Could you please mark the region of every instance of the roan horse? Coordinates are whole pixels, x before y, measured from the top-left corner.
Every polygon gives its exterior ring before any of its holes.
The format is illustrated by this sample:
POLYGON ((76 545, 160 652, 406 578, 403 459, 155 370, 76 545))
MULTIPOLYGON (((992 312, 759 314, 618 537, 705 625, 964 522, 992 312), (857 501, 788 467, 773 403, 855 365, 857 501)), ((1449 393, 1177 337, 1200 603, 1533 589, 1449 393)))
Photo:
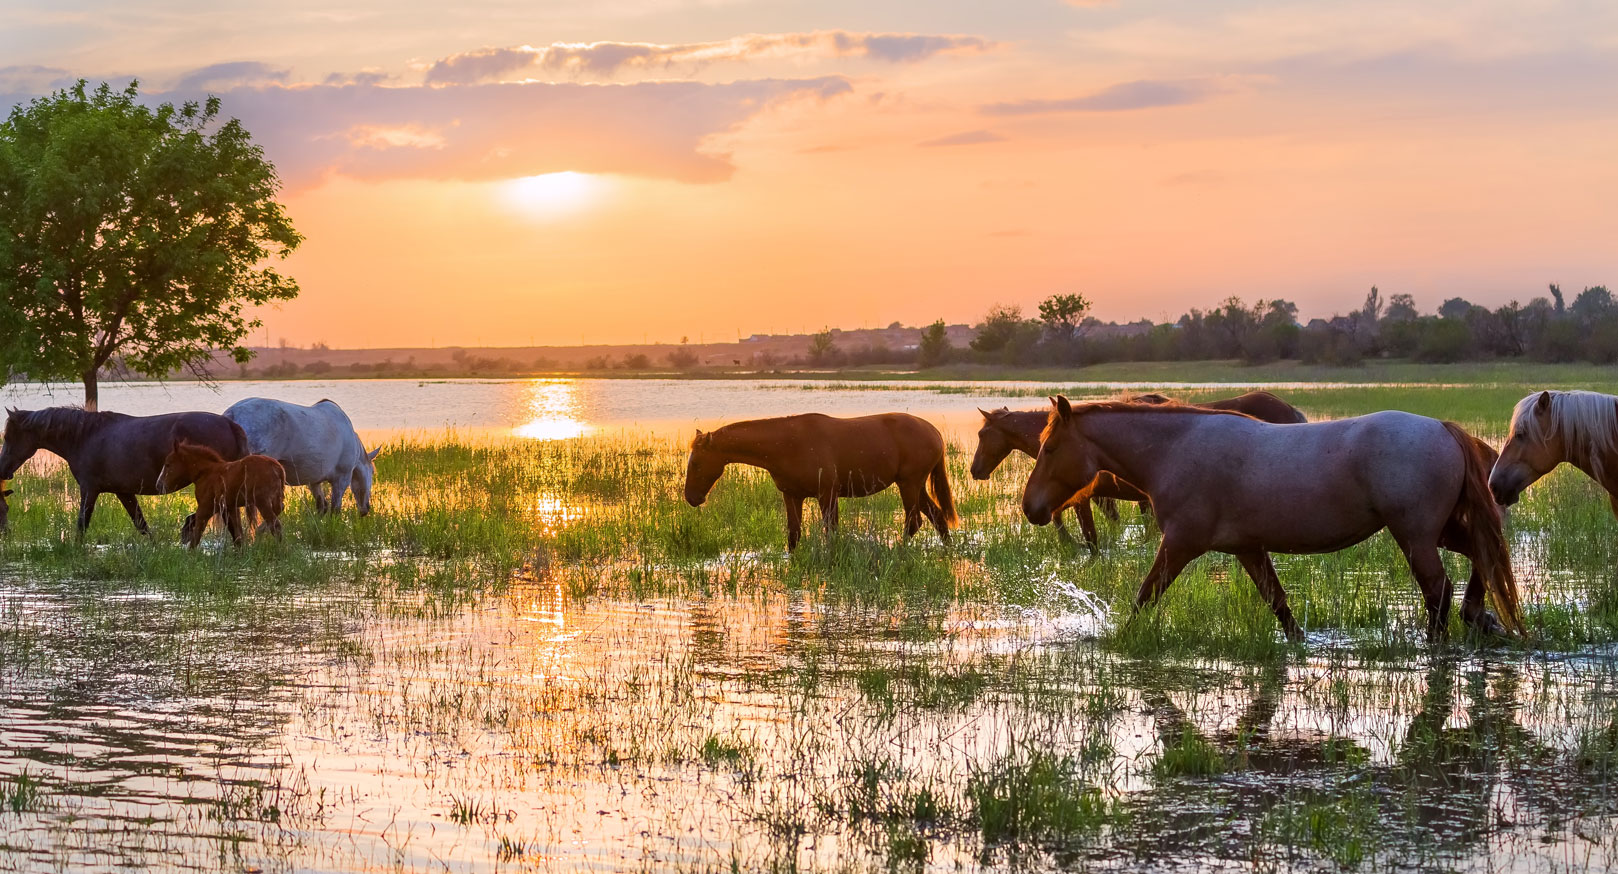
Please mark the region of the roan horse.
POLYGON ((701 506, 727 464, 742 463, 766 469, 782 493, 786 509, 788 549, 795 549, 800 538, 803 504, 810 497, 819 502, 824 527, 829 535, 837 527, 839 498, 869 497, 897 483, 904 509, 906 540, 918 530, 925 515, 947 544, 949 528, 958 522, 947 476, 943 437, 932 424, 901 412, 850 418, 836 418, 815 413, 735 422, 708 433, 698 432, 691 444, 684 494, 691 506, 701 506))
POLYGON ((1542 391, 1523 398, 1514 408, 1509 435, 1489 478, 1489 485, 1498 503, 1508 506, 1516 502, 1525 489, 1564 462, 1574 465, 1608 491, 1612 511, 1618 515, 1618 397, 1589 391, 1542 391))
MULTIPOLYGON (((979 410, 984 422, 978 433, 978 442, 971 466, 971 475, 978 480, 986 480, 1012 451, 1019 451, 1031 457, 1037 456, 1042 433, 1048 421, 1048 410, 1012 411, 1002 408, 994 411, 979 410)), ((1149 498, 1144 492, 1104 471, 1089 488, 1076 493, 1069 503, 1054 513, 1053 520, 1059 538, 1066 543, 1073 543, 1061 518, 1062 512, 1070 506, 1075 510, 1086 543, 1093 553, 1097 548, 1098 538, 1089 502, 1094 497, 1110 518, 1117 519, 1114 500, 1139 501, 1143 513, 1149 509, 1149 498)), ((1208 409, 1235 410, 1275 424, 1307 423, 1303 413, 1269 391, 1252 391, 1236 397, 1195 404, 1208 409)), ((1126 398, 1130 402, 1156 404, 1179 403, 1166 395, 1151 393, 1126 398)))
POLYGON ((111 492, 119 498, 139 533, 151 533, 135 496, 160 494, 156 481, 167 455, 177 440, 184 439, 207 446, 228 460, 247 455, 247 439, 241 428, 220 415, 202 412, 186 412, 140 417, 112 412, 95 412, 67 406, 31 411, 8 409, 0 458, 0 480, 10 479, 19 467, 42 448, 63 457, 79 486, 81 501, 76 527, 81 535, 88 527, 99 495, 111 492))
POLYGON ((1347 548, 1386 527, 1402 549, 1424 595, 1430 640, 1446 634, 1453 590, 1438 552, 1439 546, 1469 557, 1474 569, 1463 600, 1463 619, 1476 630, 1495 631, 1500 625, 1484 607, 1485 589, 1508 627, 1521 631, 1517 592, 1499 514, 1486 485, 1488 464, 1475 439, 1455 424, 1395 411, 1313 424, 1277 426, 1244 415, 1181 405, 1145 405, 1119 402, 1073 405, 1057 396, 1023 500, 1024 513, 1034 524, 1044 524, 1073 492, 1107 469, 1149 493, 1163 534, 1156 559, 1138 591, 1136 608, 1155 601, 1190 561, 1212 550, 1236 555, 1292 640, 1302 637, 1268 553, 1325 553, 1347 548))
POLYGON ((257 530, 259 515, 264 519, 264 527, 279 539, 283 536, 279 518, 284 509, 285 473, 279 462, 269 456, 250 454, 228 462, 210 448, 181 439, 175 443, 158 475, 158 486, 166 494, 193 482, 197 508, 185 530, 187 546, 195 550, 212 518, 222 518, 235 544, 241 546, 244 535, 240 511, 245 507, 248 527, 257 530))
POLYGON ((347 414, 334 402, 326 398, 309 407, 266 398, 247 398, 232 405, 222 414, 246 431, 251 452, 276 458, 285 469, 288 485, 307 485, 320 512, 340 512, 344 493, 351 490, 360 516, 368 515, 375 474, 374 462, 381 448, 367 452, 347 414), (330 497, 322 492, 329 486, 330 497))

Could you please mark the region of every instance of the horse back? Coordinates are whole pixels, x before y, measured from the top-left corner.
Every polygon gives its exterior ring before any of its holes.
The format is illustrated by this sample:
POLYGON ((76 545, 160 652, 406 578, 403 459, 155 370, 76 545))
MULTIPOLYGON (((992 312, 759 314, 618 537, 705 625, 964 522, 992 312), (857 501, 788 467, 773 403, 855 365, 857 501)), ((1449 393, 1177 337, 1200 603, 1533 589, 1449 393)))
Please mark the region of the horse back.
POLYGON ((240 425, 247 434, 251 451, 281 461, 290 484, 301 485, 317 482, 349 472, 358 463, 359 439, 347 415, 334 403, 328 400, 309 406, 265 398, 249 398, 232 405, 224 414, 240 425))

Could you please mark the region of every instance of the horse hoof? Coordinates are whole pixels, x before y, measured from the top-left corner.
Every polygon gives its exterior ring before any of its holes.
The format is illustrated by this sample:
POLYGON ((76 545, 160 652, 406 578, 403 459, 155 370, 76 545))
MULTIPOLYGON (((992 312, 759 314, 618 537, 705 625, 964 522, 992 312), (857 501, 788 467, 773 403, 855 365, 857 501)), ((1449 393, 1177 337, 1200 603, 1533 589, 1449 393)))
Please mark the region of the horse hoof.
POLYGON ((1483 610, 1481 614, 1469 621, 1470 628, 1479 634, 1503 637, 1507 636, 1507 631, 1490 610, 1483 610))

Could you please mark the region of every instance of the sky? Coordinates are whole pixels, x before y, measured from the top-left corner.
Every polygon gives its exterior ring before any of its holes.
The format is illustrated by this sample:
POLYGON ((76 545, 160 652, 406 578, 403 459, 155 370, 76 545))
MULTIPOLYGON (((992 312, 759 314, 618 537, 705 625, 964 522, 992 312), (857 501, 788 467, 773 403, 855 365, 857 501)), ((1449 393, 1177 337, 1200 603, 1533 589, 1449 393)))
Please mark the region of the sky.
POLYGON ((283 266, 302 285, 299 299, 262 312, 261 341, 355 347, 717 341, 757 333, 976 320, 996 302, 1033 308, 1054 293, 1084 293, 1102 320, 1167 319, 1229 298, 1294 300, 1304 319, 1355 309, 1370 287, 1413 295, 1424 311, 1455 295, 1489 305, 1618 280, 1618 4, 1600 0, 1212 2, 1208 0, 810 0, 466 0, 455 5, 407 0, 53 0, 0 3, 0 107, 84 78, 122 83, 135 76, 151 100, 216 95, 252 132, 284 180, 281 198, 306 242, 283 266))

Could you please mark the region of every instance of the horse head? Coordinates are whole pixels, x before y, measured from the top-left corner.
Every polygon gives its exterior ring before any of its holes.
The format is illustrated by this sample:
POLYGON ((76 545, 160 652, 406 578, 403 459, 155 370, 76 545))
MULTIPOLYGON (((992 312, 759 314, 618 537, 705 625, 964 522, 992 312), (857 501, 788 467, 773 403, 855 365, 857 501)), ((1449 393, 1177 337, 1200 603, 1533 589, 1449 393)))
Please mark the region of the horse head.
POLYGON ((1491 471, 1489 485, 1496 502, 1502 506, 1509 506, 1519 499, 1522 491, 1567 459, 1566 435, 1557 414, 1555 397, 1551 391, 1542 391, 1522 399, 1514 409, 1508 437, 1491 471))
POLYGON ((1074 495, 1094 481, 1100 470, 1093 446, 1076 433, 1076 416, 1068 399, 1061 395, 1051 398, 1052 406, 1033 470, 1025 486, 1022 502, 1023 510, 1029 521, 1037 525, 1047 524, 1058 510, 1074 495))
POLYGON ((356 506, 361 517, 367 516, 371 509, 371 493, 375 478, 375 460, 383 449, 379 447, 363 455, 361 463, 356 466, 352 474, 350 486, 355 497, 356 506))
POLYGON ((977 480, 987 480, 993 472, 1015 448, 1004 428, 1005 417, 1009 414, 1009 410, 1003 407, 997 410, 991 411, 978 410, 983 418, 983 424, 978 433, 978 443, 972 461, 970 471, 973 478, 977 480))
POLYGON ((691 443, 685 483, 685 498, 692 507, 700 507, 724 470, 726 462, 712 446, 712 433, 704 433, 699 429, 691 443))
POLYGON ((209 462, 220 462, 223 458, 208 447, 194 443, 183 437, 175 439, 155 482, 157 494, 166 494, 180 489, 196 481, 198 467, 209 462))
POLYGON ((7 408, 3 437, 3 446, 0 446, 0 480, 10 479, 19 467, 37 452, 40 447, 38 437, 28 425, 29 411, 7 408))

